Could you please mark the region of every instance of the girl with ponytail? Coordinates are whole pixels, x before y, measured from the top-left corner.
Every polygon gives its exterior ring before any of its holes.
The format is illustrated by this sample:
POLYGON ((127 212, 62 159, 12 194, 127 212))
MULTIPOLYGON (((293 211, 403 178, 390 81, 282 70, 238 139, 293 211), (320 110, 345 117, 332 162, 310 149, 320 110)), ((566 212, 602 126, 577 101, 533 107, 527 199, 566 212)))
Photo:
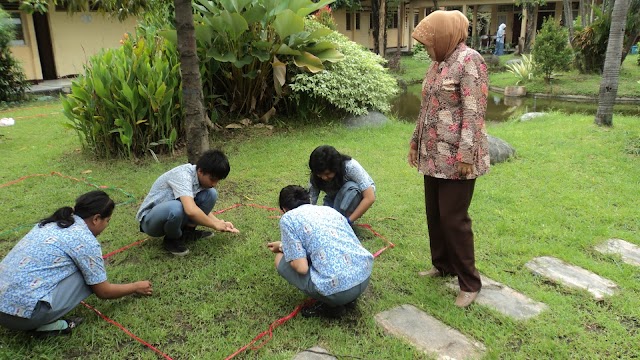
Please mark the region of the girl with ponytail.
POLYGON ((78 197, 73 208, 67 206, 58 209, 50 216, 41 220, 33 229, 22 238, 0 263, 0 326, 15 330, 27 330, 38 336, 68 334, 83 320, 79 317, 60 319, 83 300, 93 293, 101 299, 112 299, 134 294, 152 295, 152 287, 150 281, 141 281, 125 284, 112 284, 108 281, 100 245, 96 238, 109 224, 115 204, 104 191, 92 191, 78 197))

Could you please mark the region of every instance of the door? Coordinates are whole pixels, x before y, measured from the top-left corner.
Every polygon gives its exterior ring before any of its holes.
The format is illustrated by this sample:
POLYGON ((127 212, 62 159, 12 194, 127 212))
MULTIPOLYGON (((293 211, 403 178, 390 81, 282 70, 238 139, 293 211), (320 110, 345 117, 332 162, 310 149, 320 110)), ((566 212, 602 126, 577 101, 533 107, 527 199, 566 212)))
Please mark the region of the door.
POLYGON ((33 15, 35 35, 38 48, 39 56, 42 72, 43 79, 48 80, 57 79, 57 75, 53 50, 49 25, 47 14, 42 14, 35 12, 33 15))

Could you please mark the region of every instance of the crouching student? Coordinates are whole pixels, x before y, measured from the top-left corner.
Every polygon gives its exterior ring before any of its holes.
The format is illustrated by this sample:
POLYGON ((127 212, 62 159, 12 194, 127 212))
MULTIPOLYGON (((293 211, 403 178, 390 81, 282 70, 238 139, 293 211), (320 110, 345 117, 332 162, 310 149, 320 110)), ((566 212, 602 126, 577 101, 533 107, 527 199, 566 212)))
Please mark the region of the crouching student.
POLYGON ((22 238, 0 263, 0 326, 15 330, 34 330, 35 335, 42 336, 68 334, 82 321, 80 317, 60 319, 93 293, 103 299, 113 299, 132 294, 152 295, 152 285, 148 280, 125 284, 113 284, 108 281, 100 246, 96 237, 108 226, 115 204, 104 191, 92 191, 77 198, 74 208, 63 207, 55 211, 53 215, 42 220, 28 233, 22 238))
POLYGON ((362 166, 354 159, 347 155, 339 153, 333 146, 323 145, 318 147, 310 154, 309 167, 311 171, 310 180, 310 191, 311 204, 316 205, 320 191, 325 191, 325 196, 323 202, 324 206, 329 206, 335 209, 347 218, 350 225, 361 217, 375 202, 375 185, 373 180, 362 166))
POLYGON ((267 247, 275 254, 275 265, 279 274, 289 282, 310 297, 317 300, 315 304, 302 310, 302 315, 306 317, 324 316, 329 317, 340 317, 345 311, 345 305, 351 305, 367 288, 373 265, 373 255, 363 247, 345 217, 331 207, 311 205, 309 193, 300 186, 290 185, 280 190, 279 205, 284 214, 280 220, 281 241, 268 243, 267 247))

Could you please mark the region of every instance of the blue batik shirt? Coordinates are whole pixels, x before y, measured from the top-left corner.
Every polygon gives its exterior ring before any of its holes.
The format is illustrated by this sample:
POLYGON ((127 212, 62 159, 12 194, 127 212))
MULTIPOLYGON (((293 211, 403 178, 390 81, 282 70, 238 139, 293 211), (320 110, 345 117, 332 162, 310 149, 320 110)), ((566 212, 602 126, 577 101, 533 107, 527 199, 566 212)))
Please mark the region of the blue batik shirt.
MULTIPOLYGON (((366 171, 355 159, 346 160, 345 164, 344 182, 352 181, 358 184, 359 192, 363 192, 370 187, 375 191, 375 184, 372 178, 366 171)), ((309 191, 311 200, 311 204, 316 204, 319 196, 320 190, 318 189, 310 183, 309 186, 309 191)), ((327 195, 333 196, 337 195, 335 193, 327 195)), ((336 189, 336 191, 340 189, 336 189)))
POLYGON ((196 194, 204 189, 199 182, 197 174, 196 165, 189 164, 185 164, 176 167, 168 171, 159 177, 154 183, 135 216, 139 223, 149 211, 155 206, 164 202, 178 199, 183 196, 187 196, 195 198, 196 194))
POLYGON ((93 285, 101 283, 107 280, 107 276, 102 255, 101 247, 96 238, 89 229, 83 219, 74 215, 75 223, 67 228, 61 228, 55 223, 50 223, 42 227, 36 226, 19 241, 0 263, 0 312, 11 315, 24 318, 31 318, 34 309, 39 301, 51 302, 51 294, 59 283, 76 272, 81 272, 87 285, 93 285))
POLYGON ((373 255, 361 245, 353 230, 345 217, 331 207, 320 206, 307 204, 286 212, 280 219, 280 224, 282 247, 285 261, 289 262, 293 260, 306 257, 309 262, 309 268, 311 280, 319 293, 326 296, 347 290, 365 281, 371 274, 373 262, 373 255))

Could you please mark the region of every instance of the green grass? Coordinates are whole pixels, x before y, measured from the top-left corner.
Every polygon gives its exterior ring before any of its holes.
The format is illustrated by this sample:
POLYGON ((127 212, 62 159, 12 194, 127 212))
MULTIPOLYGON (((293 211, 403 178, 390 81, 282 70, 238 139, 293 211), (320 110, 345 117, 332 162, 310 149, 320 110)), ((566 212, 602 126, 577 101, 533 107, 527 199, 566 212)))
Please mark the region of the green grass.
MULTIPOLYGON (((576 70, 567 72, 559 72, 550 84, 546 84, 543 78, 539 76, 530 81, 520 84, 526 87, 528 93, 544 93, 560 95, 575 95, 598 96, 602 76, 598 74, 579 74, 576 70)), ((622 65, 619 80, 618 97, 640 97, 640 68, 637 64, 638 55, 628 55, 622 65)), ((402 58, 401 62, 404 72, 398 76, 408 83, 420 83, 424 77, 427 65, 408 56, 402 58)), ((489 75, 490 85, 502 88, 515 85, 518 80, 513 73, 507 72, 504 66, 505 62, 516 57, 512 55, 500 56, 501 66, 495 70, 491 70, 489 75)))
MULTIPOLYGON (((443 280, 418 278, 416 272, 429 266, 429 252, 422 191, 422 178, 406 164, 407 143, 414 125, 394 121, 381 128, 347 129, 336 123, 296 128, 278 127, 273 133, 255 129, 234 137, 217 133, 215 145, 227 151, 233 168, 228 178, 220 183, 218 210, 240 202, 275 206, 279 189, 286 184, 306 184, 308 155, 317 145, 328 143, 359 160, 376 181, 378 200, 362 220, 397 245, 376 259, 371 285, 354 312, 337 321, 296 317, 274 330, 272 339, 259 349, 239 355, 238 359, 290 359, 298 352, 318 344, 341 358, 349 356, 366 359, 425 359, 425 355, 401 340, 384 333, 374 320, 374 314, 402 304, 412 304, 488 347, 486 359, 530 359, 553 358, 593 359, 638 357, 640 338, 640 269, 623 263, 618 257, 596 253, 592 247, 614 237, 640 245, 640 170, 638 118, 615 116, 613 129, 595 127, 592 117, 551 114, 526 123, 512 122, 490 125, 489 133, 510 142, 517 150, 517 158, 491 168, 490 173, 478 180, 471 210, 476 238, 477 267, 483 274, 549 306, 546 312, 528 321, 517 321, 479 304, 462 311, 453 305, 455 293, 447 288, 443 280), (528 260, 545 255, 558 257, 616 282, 620 287, 618 294, 601 302, 594 301, 587 292, 570 290, 533 275, 523 266, 528 260)), ((250 341, 273 321, 290 313, 305 297, 277 275, 265 243, 280 238, 274 212, 242 206, 219 215, 239 227, 241 234, 218 233, 214 238, 189 245, 192 251, 186 258, 171 257, 162 250, 160 239, 153 239, 109 258, 107 268, 112 283, 150 279, 155 287, 153 297, 129 297, 108 302, 90 296, 86 302, 174 359, 223 359, 250 341)), ((133 217, 155 177, 183 161, 185 156, 161 157, 159 164, 152 160, 99 162, 82 153, 75 134, 62 128, 62 114, 33 117, 60 109, 21 108, 0 113, 18 119, 15 126, 0 128, 0 144, 3 160, 0 185, 29 174, 58 172, 81 179, 89 176, 92 183, 121 188, 135 197, 135 201, 117 206, 109 228, 100 236, 104 254, 143 238, 133 217)), ((73 313, 87 319, 71 337, 35 340, 18 333, 0 330, 0 359, 36 358, 41 359, 159 359, 157 355, 80 305, 73 313)), ((0 232, 35 222, 89 189, 88 185, 56 176, 42 176, 0 188, 0 232)), ((0 234, 0 257, 6 254, 27 229, 0 234)), ((364 246, 372 252, 384 247, 384 242, 359 228, 364 246)), ((117 190, 108 190, 121 204, 130 198, 117 190)))

